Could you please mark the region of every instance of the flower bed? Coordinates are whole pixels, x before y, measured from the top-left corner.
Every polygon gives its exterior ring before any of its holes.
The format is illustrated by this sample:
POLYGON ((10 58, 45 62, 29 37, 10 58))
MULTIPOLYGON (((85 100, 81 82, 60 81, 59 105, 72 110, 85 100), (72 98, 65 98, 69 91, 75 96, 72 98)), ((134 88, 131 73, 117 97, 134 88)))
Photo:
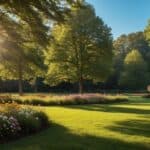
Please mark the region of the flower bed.
POLYGON ((0 142, 5 142, 9 140, 14 140, 22 136, 23 136, 38 132, 39 131, 48 127, 49 125, 48 117, 42 112, 38 111, 35 110, 26 106, 19 106, 16 104, 1 104, 0 107, 0 142))
POLYGON ((95 94, 81 94, 83 95, 77 94, 72 94, 68 95, 51 95, 43 97, 44 96, 35 95, 31 96, 15 97, 7 97, 1 101, 0 102, 1 103, 6 103, 4 102, 12 103, 14 102, 19 104, 32 105, 50 106, 61 105, 72 105, 89 104, 102 104, 115 103, 124 102, 128 101, 128 97, 127 96, 117 95, 109 96, 111 95, 95 94))

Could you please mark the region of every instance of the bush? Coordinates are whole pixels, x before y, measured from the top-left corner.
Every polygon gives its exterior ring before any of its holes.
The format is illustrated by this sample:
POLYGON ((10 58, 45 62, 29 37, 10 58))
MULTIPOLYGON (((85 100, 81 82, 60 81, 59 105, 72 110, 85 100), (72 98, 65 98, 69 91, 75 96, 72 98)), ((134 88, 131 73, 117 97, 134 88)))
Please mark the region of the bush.
POLYGON ((21 109, 23 110, 19 111, 17 115, 16 116, 16 117, 18 120, 22 129, 22 133, 24 134, 28 134, 33 133, 39 130, 40 130, 41 124, 41 123, 38 119, 38 117, 35 117, 34 114, 35 112, 33 110, 27 109, 21 109))
POLYGON ((0 140, 7 139, 8 139, 19 136, 19 133, 21 129, 21 127, 18 121, 15 117, 11 116, 8 116, 4 114, 1 114, 0 117, 0 140))
POLYGON ((31 109, 32 108, 19 106, 16 104, 3 104, 1 105, 0 116, 0 141, 2 142, 11 139, 15 139, 22 136, 37 132, 48 127, 49 123, 48 117, 45 114, 45 113, 31 109))

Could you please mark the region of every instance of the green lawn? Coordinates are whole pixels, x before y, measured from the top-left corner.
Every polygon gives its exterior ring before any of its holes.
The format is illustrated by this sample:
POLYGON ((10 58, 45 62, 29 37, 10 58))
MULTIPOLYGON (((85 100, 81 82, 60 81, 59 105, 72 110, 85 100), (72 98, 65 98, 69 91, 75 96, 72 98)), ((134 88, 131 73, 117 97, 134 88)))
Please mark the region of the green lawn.
POLYGON ((48 114, 52 122, 52 124, 50 128, 38 134, 23 138, 17 141, 8 143, 0 146, 0 150, 150 150, 150 99, 143 99, 139 97, 130 97, 131 101, 123 104, 97 105, 72 106, 64 107, 39 107, 48 114))

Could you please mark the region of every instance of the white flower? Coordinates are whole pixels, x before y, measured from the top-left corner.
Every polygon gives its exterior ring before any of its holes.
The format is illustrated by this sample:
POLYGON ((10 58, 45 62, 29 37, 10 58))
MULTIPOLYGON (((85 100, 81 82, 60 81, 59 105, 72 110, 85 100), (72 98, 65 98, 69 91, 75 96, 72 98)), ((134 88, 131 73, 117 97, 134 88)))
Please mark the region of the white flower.
POLYGON ((39 118, 37 117, 34 119, 39 120, 39 118))

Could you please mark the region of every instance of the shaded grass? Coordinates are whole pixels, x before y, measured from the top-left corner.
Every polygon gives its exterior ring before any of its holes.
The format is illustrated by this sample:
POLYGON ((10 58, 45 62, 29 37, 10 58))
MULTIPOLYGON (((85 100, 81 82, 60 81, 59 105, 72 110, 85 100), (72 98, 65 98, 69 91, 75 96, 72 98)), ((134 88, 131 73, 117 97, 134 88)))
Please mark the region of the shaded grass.
POLYGON ((107 128, 113 131, 118 132, 125 134, 127 134, 132 136, 136 135, 134 136, 142 136, 150 138, 150 130, 149 125, 150 127, 150 121, 144 120, 138 120, 134 119, 136 120, 131 120, 116 122, 116 125, 108 127, 107 128))
POLYGON ((150 104, 150 100, 148 103, 146 100, 139 97, 130 97, 131 101, 123 104, 103 105, 83 105, 79 106, 51 107, 34 107, 37 109, 41 109, 48 114, 51 119, 53 123, 51 127, 47 130, 36 135, 21 139, 17 141, 8 144, 0 145, 0 150, 34 150, 32 149, 39 150, 93 150, 149 150, 150 148, 150 104))
POLYGON ((133 114, 131 113, 138 114, 150 114, 150 110, 146 109, 130 107, 129 108, 125 107, 121 107, 116 105, 108 105, 107 107, 103 105, 102 106, 96 105, 91 105, 90 107, 88 106, 83 106, 71 107, 74 109, 81 109, 91 111, 98 111, 102 112, 117 113, 124 113, 128 114, 126 113, 133 114))
MULTIPOLYGON (((22 145, 17 145, 16 150, 34 150, 32 149, 41 150, 50 150, 48 149, 59 150, 63 149, 66 150, 97 150, 101 149, 106 150, 148 150, 149 148, 140 144, 136 143, 132 143, 123 141, 117 139, 113 139, 112 137, 107 138, 105 137, 99 137, 91 135, 85 134, 83 135, 79 135, 71 133, 66 127, 57 124, 53 124, 53 126, 45 132, 39 134, 40 139, 35 138, 34 140, 33 137, 28 137, 29 141, 27 146, 25 142, 24 144, 24 140, 20 140, 22 141, 22 145), (54 136, 49 136, 52 135, 54 136), (49 142, 49 146, 48 144, 49 142)), ((9 145, 5 147, 3 146, 0 148, 4 149, 9 147, 9 149, 10 150, 15 150, 15 148, 11 147, 10 148, 9 145)))

